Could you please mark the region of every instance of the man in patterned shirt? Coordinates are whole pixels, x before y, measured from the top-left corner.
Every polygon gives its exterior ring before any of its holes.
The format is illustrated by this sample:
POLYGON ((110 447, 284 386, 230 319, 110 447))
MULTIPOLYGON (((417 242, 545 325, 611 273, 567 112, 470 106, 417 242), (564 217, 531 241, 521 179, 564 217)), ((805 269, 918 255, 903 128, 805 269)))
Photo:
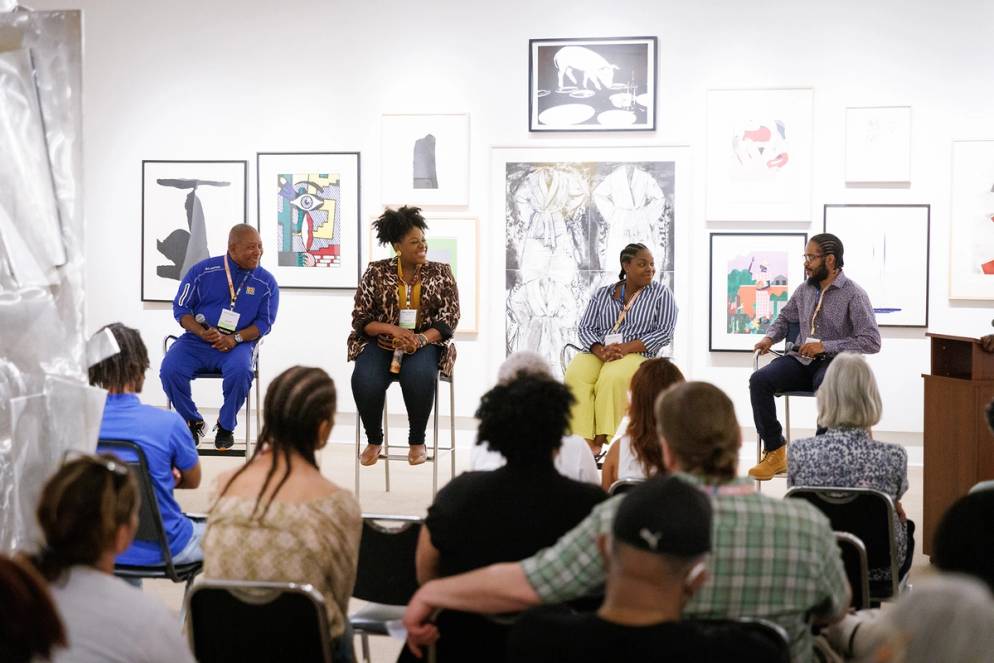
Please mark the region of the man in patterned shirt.
MULTIPOLYGON (((850 588, 829 521, 811 505, 799 500, 779 500, 756 493, 748 480, 735 479, 741 435, 730 399, 714 385, 692 381, 670 389, 657 399, 655 415, 668 470, 711 496, 713 517, 711 577, 685 606, 684 615, 693 618, 765 618, 782 625, 789 633, 793 661, 811 661, 813 654, 809 622, 830 623, 842 617, 849 606, 850 588)), ((601 591, 605 578, 605 568, 596 544, 597 537, 609 533, 622 496, 616 496, 597 506, 587 518, 554 545, 521 562, 499 564, 424 584, 409 603, 404 618, 410 648, 418 650, 438 635, 428 620, 437 607, 488 613, 515 612, 538 604, 563 602, 601 591)))
POLYGON ((816 391, 820 385, 831 360, 837 354, 844 351, 866 354, 880 352, 881 340, 873 309, 865 291, 843 273, 843 245, 837 236, 826 233, 815 235, 807 244, 804 259, 806 281, 797 287, 786 305, 754 349, 761 354, 769 352, 772 345, 786 337, 790 326, 799 325, 798 338, 787 339, 796 347, 751 375, 749 385, 754 420, 757 432, 763 442, 764 452, 761 462, 749 470, 749 475, 758 480, 767 480, 787 470, 787 450, 781 426, 776 417, 775 394, 792 391, 816 391))

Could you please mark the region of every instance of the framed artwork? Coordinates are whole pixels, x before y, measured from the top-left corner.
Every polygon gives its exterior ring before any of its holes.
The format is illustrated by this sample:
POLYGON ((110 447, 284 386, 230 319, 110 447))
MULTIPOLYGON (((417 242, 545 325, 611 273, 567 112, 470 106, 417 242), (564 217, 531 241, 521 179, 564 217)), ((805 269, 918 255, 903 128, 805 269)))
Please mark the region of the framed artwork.
POLYGON ((260 231, 265 247, 276 259, 266 259, 265 266, 274 276, 281 287, 317 289, 355 289, 360 277, 360 156, 358 152, 326 152, 322 153, 257 153, 257 207, 260 231))
POLYGON ((382 176, 382 201, 388 205, 468 205, 469 194, 469 114, 388 114, 382 116, 381 170, 382 176))
POLYGON ((949 299, 994 300, 994 140, 954 141, 952 159, 952 206, 950 220, 950 278, 949 299))
MULTIPOLYGON (((426 215, 428 250, 428 260, 435 262, 443 262, 450 265, 458 287, 460 304, 460 320, 456 330, 457 334, 479 332, 479 260, 478 219, 474 217, 426 215)), ((376 239, 374 230, 370 227, 369 240, 369 261, 391 258, 394 254, 392 247, 379 245, 376 239)))
POLYGON ((812 131, 812 88, 798 89, 734 90, 709 90, 707 94, 707 155, 706 220, 713 221, 809 221, 811 217, 812 131))
POLYGON ((926 327, 928 323, 930 205, 832 205, 824 205, 824 231, 838 236, 844 246, 844 273, 867 292, 879 326, 902 327, 926 327))
POLYGON ((180 281, 194 264, 209 257, 223 254, 227 249, 228 234, 233 225, 248 222, 247 181, 248 161, 196 161, 142 160, 142 208, 141 301, 168 302, 175 298, 180 281))
POLYGON ((656 63, 657 37, 619 37, 615 38, 529 39, 529 131, 654 131, 656 114, 656 63))
POLYGON ((891 107, 846 107, 845 177, 846 183, 883 184, 910 184, 911 154, 911 106, 895 106, 891 107))
POLYGON ((710 233, 709 326, 709 352, 752 352, 754 346, 766 333, 794 291, 804 281, 803 255, 808 239, 807 233, 710 233))
MULTIPOLYGON (((658 280, 670 288, 680 305, 675 278, 677 261, 676 230, 678 216, 687 224, 685 185, 687 149, 679 147, 553 147, 545 148, 495 148, 492 152, 492 219, 503 219, 503 233, 499 223, 494 223, 490 241, 505 245, 505 296, 500 310, 494 309, 494 319, 505 319, 505 353, 528 349, 542 354, 557 373, 560 369, 560 353, 565 343, 578 343, 575 329, 595 289, 618 281, 621 250, 632 241, 645 244, 653 254, 658 280)), ((662 350, 667 357, 673 354, 672 344, 662 350)))

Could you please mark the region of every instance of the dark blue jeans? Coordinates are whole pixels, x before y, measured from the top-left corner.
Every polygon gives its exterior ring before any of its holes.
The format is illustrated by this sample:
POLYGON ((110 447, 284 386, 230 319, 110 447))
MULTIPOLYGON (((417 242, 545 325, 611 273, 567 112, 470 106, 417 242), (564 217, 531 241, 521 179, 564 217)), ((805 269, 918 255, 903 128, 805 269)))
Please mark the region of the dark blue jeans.
POLYGON ((785 444, 782 427, 776 417, 775 394, 794 391, 816 391, 824 379, 825 373, 831 361, 831 357, 816 359, 806 366, 790 356, 777 358, 751 375, 749 385, 754 421, 758 433, 767 452, 775 451, 785 444))
POLYGON ((381 348, 372 340, 362 351, 356 359, 351 381, 353 395, 369 444, 383 444, 382 417, 387 389, 392 381, 399 381, 409 420, 409 445, 425 444, 425 431, 434 401, 435 384, 441 348, 430 344, 409 355, 404 355, 399 375, 389 372, 393 352, 381 348))

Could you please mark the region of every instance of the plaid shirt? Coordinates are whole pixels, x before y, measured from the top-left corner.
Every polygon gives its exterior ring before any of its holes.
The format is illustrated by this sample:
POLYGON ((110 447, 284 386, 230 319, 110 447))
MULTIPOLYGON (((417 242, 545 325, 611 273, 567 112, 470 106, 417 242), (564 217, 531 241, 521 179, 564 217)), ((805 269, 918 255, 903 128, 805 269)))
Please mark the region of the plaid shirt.
MULTIPOLYGON (((803 500, 780 500, 760 495, 751 488, 751 481, 740 479, 721 485, 709 485, 692 475, 677 475, 712 495, 713 517, 713 549, 709 560, 710 578, 686 605, 683 615, 694 618, 766 618, 783 626, 790 637, 793 661, 812 661, 812 637, 806 622, 808 612, 816 608, 822 612, 838 613, 844 606, 848 583, 832 529, 824 515, 803 500)), ((596 506, 589 516, 554 545, 521 562, 529 582, 545 604, 562 602, 599 591, 605 582, 605 570, 595 542, 599 535, 611 533, 613 519, 623 496, 616 496, 596 506)))

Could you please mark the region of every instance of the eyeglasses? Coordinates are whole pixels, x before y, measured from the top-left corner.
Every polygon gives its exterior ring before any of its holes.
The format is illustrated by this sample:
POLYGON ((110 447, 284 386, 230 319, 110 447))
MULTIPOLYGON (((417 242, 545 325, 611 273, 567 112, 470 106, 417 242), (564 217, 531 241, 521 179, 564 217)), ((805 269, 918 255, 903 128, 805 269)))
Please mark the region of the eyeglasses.
POLYGON ((802 258, 805 263, 811 262, 818 258, 824 257, 824 254, 802 254, 802 258))

